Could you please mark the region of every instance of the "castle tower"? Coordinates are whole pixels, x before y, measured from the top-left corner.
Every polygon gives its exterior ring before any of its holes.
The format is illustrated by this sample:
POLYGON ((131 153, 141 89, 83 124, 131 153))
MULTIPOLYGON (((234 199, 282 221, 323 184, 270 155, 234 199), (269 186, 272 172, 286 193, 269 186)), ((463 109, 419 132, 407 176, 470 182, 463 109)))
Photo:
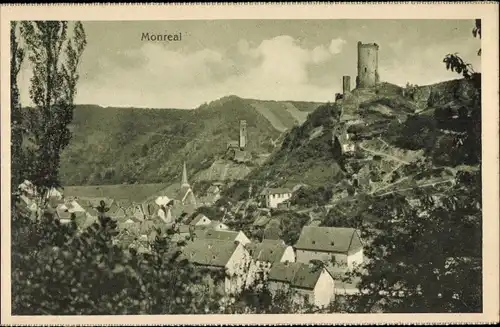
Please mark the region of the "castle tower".
POLYGON ((190 186, 187 179, 187 173, 186 164, 184 161, 183 167, 182 178, 181 187, 185 187, 185 186, 189 187, 190 186))
POLYGON ((241 120, 240 123, 240 130, 239 145, 242 150, 246 147, 247 135, 247 133, 246 120, 241 120))
POLYGON ((357 64, 358 74, 356 80, 356 88, 366 88, 374 86, 379 82, 378 67, 378 52, 379 48, 378 44, 374 43, 364 44, 358 41, 358 66, 357 64))
POLYGON ((343 76, 342 83, 343 81, 343 94, 344 96, 350 92, 351 90, 351 81, 350 76, 343 76))

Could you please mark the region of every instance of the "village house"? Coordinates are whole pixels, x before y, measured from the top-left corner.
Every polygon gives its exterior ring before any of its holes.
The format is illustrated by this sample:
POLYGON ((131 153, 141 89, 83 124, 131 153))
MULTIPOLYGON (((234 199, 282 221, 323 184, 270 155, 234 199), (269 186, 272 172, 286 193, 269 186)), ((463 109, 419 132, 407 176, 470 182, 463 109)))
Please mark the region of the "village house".
POLYGON ((268 275, 268 288, 274 297, 280 290, 285 292, 289 291, 293 291, 293 301, 298 304, 307 303, 320 307, 328 306, 335 298, 335 282, 333 277, 325 268, 316 266, 312 264, 307 264, 296 262, 275 263, 271 268, 268 275))
POLYGON ((285 262, 295 262, 295 253, 292 247, 287 245, 281 240, 276 240, 264 239, 259 243, 249 243, 245 246, 253 258, 252 273, 256 279, 264 281, 267 277, 269 271, 274 263, 285 262))
POLYGON ((210 225, 211 221, 209 218, 202 214, 199 214, 194 217, 194 218, 189 224, 189 225, 194 226, 206 226, 210 225))
POLYGON ((241 231, 237 232, 235 231, 223 230, 203 229, 199 229, 194 232, 196 237, 200 239, 204 239, 208 240, 212 239, 228 241, 237 241, 244 246, 251 242, 249 238, 241 231))
POLYGON ((269 208, 277 208, 279 204, 291 199, 292 195, 292 193, 291 189, 285 188, 267 188, 261 192, 261 197, 262 197, 266 207, 269 208))
POLYGON ((251 258, 249 253, 241 243, 236 241, 229 241, 213 239, 196 239, 193 241, 189 241, 181 250, 181 259, 185 259, 202 269, 208 274, 220 277, 214 277, 217 287, 223 290, 224 294, 238 294, 244 289, 248 275, 248 268, 251 263, 251 258), (213 270, 217 274, 210 274, 213 270))
POLYGON ((296 250, 296 262, 308 263, 312 260, 319 260, 330 266, 341 266, 351 270, 354 266, 362 264, 364 259, 363 252, 363 245, 357 230, 353 228, 339 227, 326 227, 304 226, 297 242, 294 246, 296 250))

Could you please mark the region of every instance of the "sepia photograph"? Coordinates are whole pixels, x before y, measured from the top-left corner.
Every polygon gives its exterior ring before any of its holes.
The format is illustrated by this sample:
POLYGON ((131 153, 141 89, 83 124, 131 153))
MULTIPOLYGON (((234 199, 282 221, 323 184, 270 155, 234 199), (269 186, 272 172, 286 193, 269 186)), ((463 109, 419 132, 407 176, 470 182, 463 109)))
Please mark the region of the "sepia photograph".
MULTIPOLYGON (((10 102, 1 108, 10 112, 10 193, 2 185, 2 197, 10 198, 10 308, 13 316, 308 314, 483 313, 484 296, 482 100, 482 19, 474 17, 469 19, 255 19, 109 20, 10 20, 10 102)), ((2 62, 8 58, 2 47, 2 62)))

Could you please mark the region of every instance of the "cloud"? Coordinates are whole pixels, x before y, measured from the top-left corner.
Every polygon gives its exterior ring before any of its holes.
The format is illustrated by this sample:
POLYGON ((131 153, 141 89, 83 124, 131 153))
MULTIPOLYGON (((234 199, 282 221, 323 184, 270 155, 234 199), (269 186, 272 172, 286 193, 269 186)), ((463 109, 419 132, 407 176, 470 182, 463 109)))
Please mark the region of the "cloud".
POLYGON ((244 39, 238 41, 235 48, 223 50, 210 48, 191 50, 184 48, 172 48, 158 43, 146 43, 136 48, 123 50, 118 54, 97 53, 91 58, 84 58, 98 68, 91 71, 80 71, 81 78, 77 92, 77 103, 97 104, 105 106, 123 106, 169 108, 194 108, 203 103, 231 94, 243 97, 273 100, 298 100, 325 101, 332 100, 332 89, 340 87, 337 79, 331 78, 332 82, 328 84, 329 77, 318 78, 317 74, 333 76, 332 72, 322 67, 329 64, 336 54, 340 52, 344 41, 339 39, 332 40, 330 44, 321 44, 310 47, 305 47, 292 37, 287 35, 282 35, 252 43, 244 39), (319 79, 323 81, 321 85, 316 85, 319 79), (311 76, 313 68, 316 75, 311 76))
POLYGON ((303 47, 293 37, 283 35, 264 40, 258 44, 252 44, 243 38, 236 43, 236 53, 207 49, 187 52, 179 50, 175 51, 157 44, 144 44, 142 47, 122 53, 127 57, 126 63, 132 61, 139 63, 132 69, 120 66, 118 62, 102 57, 99 62, 102 72, 96 80, 82 81, 78 93, 78 102, 123 106, 193 108, 203 103, 231 94, 243 97, 280 100, 330 100, 331 88, 316 86, 311 82, 309 68, 323 64, 333 57, 325 45, 319 45, 310 49, 303 47))
POLYGON ((340 38, 336 38, 331 41, 329 48, 330 53, 335 54, 337 54, 341 52, 344 44, 346 43, 346 41, 340 38))
POLYGON ((321 63, 326 61, 331 57, 331 53, 329 52, 328 51, 325 46, 321 45, 314 48, 311 53, 313 63, 321 63))

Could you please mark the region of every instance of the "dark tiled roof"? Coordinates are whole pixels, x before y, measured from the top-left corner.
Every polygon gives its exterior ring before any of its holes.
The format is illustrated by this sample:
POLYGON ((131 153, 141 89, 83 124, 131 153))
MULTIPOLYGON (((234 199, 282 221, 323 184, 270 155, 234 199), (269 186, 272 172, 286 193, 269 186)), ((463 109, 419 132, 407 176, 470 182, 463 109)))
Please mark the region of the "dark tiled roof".
POLYGON ((337 227, 327 227, 305 226, 302 230, 299 239, 296 244, 295 248, 303 250, 322 251, 326 252, 349 253, 359 250, 362 246, 359 236, 354 228, 337 227))
POLYGON ((66 209, 58 208, 56 210, 57 217, 60 219, 70 219, 71 217, 71 215, 66 209))
POLYGON ((207 217, 206 216, 202 214, 198 214, 189 224, 191 225, 195 225, 196 224, 201 220, 204 218, 208 218, 207 219, 209 218, 207 217))
POLYGON ((270 262, 274 263, 280 261, 287 247, 282 241, 278 240, 264 240, 260 243, 251 243, 246 246, 250 250, 252 257, 256 260, 270 262))
POLYGON ((182 250, 182 256, 186 259, 195 264, 207 266, 225 267, 238 245, 238 243, 233 241, 225 241, 213 239, 200 239, 188 242, 182 250))
POLYGON ((210 228, 218 228, 219 225, 224 224, 220 221, 218 220, 212 220, 208 226, 210 228))
POLYGON ((195 233, 196 237, 202 239, 212 239, 228 241, 234 241, 239 233, 235 231, 218 230, 208 229, 203 229, 201 230, 196 230, 195 233))
POLYGON ((300 263, 294 262, 296 263, 277 263, 273 264, 269 272, 269 280, 281 282, 285 283, 289 283, 293 287, 308 289, 314 289, 315 286, 320 276, 324 269, 308 265, 309 264, 300 263))

